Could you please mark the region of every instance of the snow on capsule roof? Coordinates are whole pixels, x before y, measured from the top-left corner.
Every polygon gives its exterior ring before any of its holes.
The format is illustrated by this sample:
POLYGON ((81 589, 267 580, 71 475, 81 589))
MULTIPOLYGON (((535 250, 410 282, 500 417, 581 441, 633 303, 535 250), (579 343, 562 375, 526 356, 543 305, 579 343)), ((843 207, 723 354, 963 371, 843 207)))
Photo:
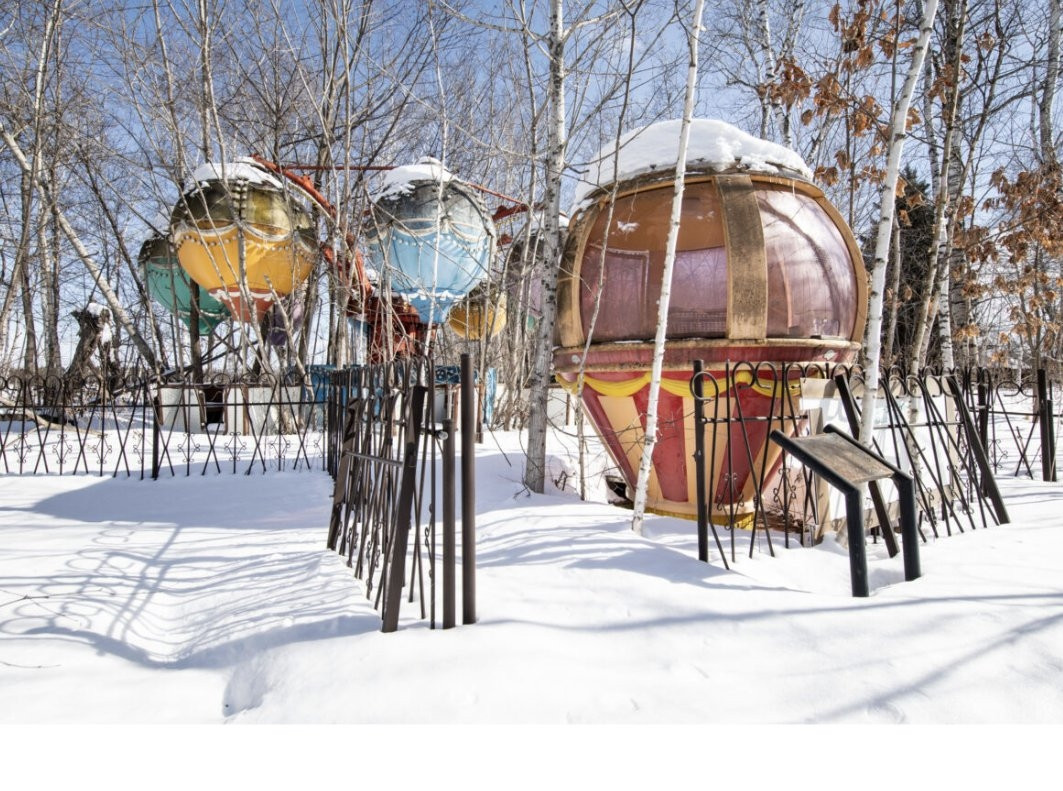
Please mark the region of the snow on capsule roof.
POLYGON ((193 173, 192 180, 195 184, 212 181, 234 181, 243 180, 253 184, 259 184, 276 188, 282 188, 281 182, 269 172, 259 167, 255 161, 249 158, 241 158, 232 162, 220 163, 210 162, 199 166, 193 173))
MULTIPOLYGON (((725 122, 711 119, 692 119, 686 162, 688 169, 719 171, 734 169, 762 173, 796 176, 811 180, 811 171, 801 157, 794 151, 781 145, 757 138, 725 122)), ((576 186, 571 215, 585 207, 588 197, 598 190, 648 173, 673 171, 677 163, 681 120, 675 119, 652 124, 627 133, 619 140, 619 154, 614 165, 615 144, 609 143, 592 159, 586 172, 576 186)))
POLYGON ((385 172, 380 189, 372 197, 373 202, 386 198, 393 198, 410 192, 416 183, 434 181, 444 183, 451 181, 454 177, 437 158, 426 156, 420 158, 415 164, 396 167, 385 172))

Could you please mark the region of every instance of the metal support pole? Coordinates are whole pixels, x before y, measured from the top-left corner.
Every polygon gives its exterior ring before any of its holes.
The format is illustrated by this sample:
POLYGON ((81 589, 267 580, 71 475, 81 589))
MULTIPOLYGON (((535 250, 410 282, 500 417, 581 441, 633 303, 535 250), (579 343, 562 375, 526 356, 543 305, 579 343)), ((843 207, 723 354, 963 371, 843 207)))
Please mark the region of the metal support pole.
POLYGON ((1010 519, 993 475, 985 449, 978 440, 977 430, 969 412, 958 384, 954 376, 945 376, 945 381, 954 401, 957 412, 969 441, 969 446, 980 474, 982 491, 986 493, 993 507, 998 523, 1009 523, 1010 519))
POLYGON ((1051 403, 1049 397, 1046 370, 1042 368, 1037 371, 1037 414, 1039 425, 1041 445, 1042 481, 1053 481, 1053 460, 1051 454, 1051 439, 1050 434, 1052 426, 1051 403))
MULTIPOLYGON (((1047 428, 1046 434, 1048 443, 1048 448, 1047 455, 1050 461, 1049 466, 1050 476, 1049 480, 1053 482, 1057 482, 1056 454, 1055 417, 1053 399, 1047 399, 1045 407, 1045 413, 1046 415, 1045 424, 1047 428)), ((1046 451, 1042 451, 1043 457, 1046 451)))
POLYGON ((708 562, 708 509, 706 500, 707 496, 705 480, 705 452, 703 386, 702 377, 704 365, 702 360, 695 360, 693 364, 693 376, 692 387, 694 400, 695 448, 694 456, 696 473, 698 558, 701 562, 708 562))
POLYGON ((455 443, 453 421, 449 418, 442 420, 443 443, 442 476, 443 570, 442 569, 443 629, 453 628, 456 624, 456 570, 455 443))
POLYGON ((160 410, 160 406, 158 393, 152 399, 152 424, 153 428, 152 433, 152 480, 158 480, 160 469, 160 441, 161 429, 159 424, 160 410))
POLYGON ((861 492, 858 487, 844 489, 846 502, 848 549, 850 565, 852 596, 857 597, 869 597, 869 591, 862 498, 861 492))
POLYGON ((911 476, 895 474, 892 480, 898 491, 900 511, 899 515, 902 538, 904 568, 906 581, 911 581, 920 577, 921 573, 918 544, 919 540, 915 502, 915 482, 911 476))
POLYGON ((475 486, 475 443, 476 435, 475 390, 471 356, 467 353, 462 353, 460 360, 461 386, 461 422, 462 456, 461 460, 462 476, 461 484, 462 504, 462 583, 463 625, 476 623, 475 578, 475 525, 476 509, 475 486))
POLYGON ((405 570, 405 565, 412 515, 417 467, 417 452, 427 388, 419 385, 413 387, 412 403, 407 418, 409 422, 407 426, 401 480, 395 514, 395 526, 383 581, 386 586, 382 617, 382 632, 392 632, 397 631, 405 570))
POLYGON ((978 408, 978 434, 983 447, 988 450, 989 446, 989 388, 986 382, 980 374, 977 388, 978 408))

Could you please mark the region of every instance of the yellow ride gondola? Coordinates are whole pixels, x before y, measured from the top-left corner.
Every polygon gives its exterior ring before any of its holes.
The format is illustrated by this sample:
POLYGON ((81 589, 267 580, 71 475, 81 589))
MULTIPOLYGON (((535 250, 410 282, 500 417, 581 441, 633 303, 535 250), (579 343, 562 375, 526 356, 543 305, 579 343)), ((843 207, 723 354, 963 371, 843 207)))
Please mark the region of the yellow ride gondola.
POLYGON ((187 274, 242 321, 257 323, 277 300, 292 292, 310 275, 318 253, 313 219, 275 177, 256 166, 251 160, 232 163, 204 165, 193 176, 195 186, 183 195, 172 213, 173 239, 179 262, 187 274))

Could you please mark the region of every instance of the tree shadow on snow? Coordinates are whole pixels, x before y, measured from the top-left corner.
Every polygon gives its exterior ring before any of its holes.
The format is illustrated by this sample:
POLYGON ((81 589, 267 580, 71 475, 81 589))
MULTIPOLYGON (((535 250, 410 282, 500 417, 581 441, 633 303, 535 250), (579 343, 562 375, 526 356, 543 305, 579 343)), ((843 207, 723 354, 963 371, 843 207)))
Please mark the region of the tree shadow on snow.
POLYGON ((381 622, 340 557, 325 550, 328 501, 310 486, 310 498, 294 499, 300 487, 275 479, 254 489, 264 496, 216 501, 209 496, 222 493, 221 487, 180 485, 182 503, 153 500, 166 490, 152 482, 108 482, 48 498, 32 510, 83 524, 55 526, 84 542, 71 557, 53 549, 57 561, 52 573, 0 576, 0 635, 11 637, 51 637, 79 642, 148 667, 195 668, 220 667, 281 645, 377 631, 381 622), (187 502, 190 494, 203 499, 191 507, 187 502))

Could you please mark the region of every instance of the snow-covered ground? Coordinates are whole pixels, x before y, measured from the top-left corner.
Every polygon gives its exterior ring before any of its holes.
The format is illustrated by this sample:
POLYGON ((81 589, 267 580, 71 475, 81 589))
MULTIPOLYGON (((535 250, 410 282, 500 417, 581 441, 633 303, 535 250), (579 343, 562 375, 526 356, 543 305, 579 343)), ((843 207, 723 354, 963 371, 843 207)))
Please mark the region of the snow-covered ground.
MULTIPOLYGON (((737 562, 726 572, 714 547, 711 564, 698 563, 693 522, 650 516, 645 538, 630 532, 628 512, 601 502, 582 502, 569 491, 535 497, 522 490, 519 436, 490 433, 478 450, 478 624, 434 632, 406 602, 399 633, 381 634, 377 615, 340 557, 324 549, 332 481, 321 472, 195 476, 149 481, 79 476, 0 477, 0 723, 1062 723, 1063 707, 1063 487, 1024 480, 1001 479, 1013 523, 934 540, 922 547, 922 579, 904 583, 901 561, 870 545, 872 596, 862 600, 850 598, 846 550, 830 539, 817 547, 784 549, 779 537, 773 558, 762 543, 748 556, 748 534, 739 533, 737 562)), ((566 452, 555 442, 556 465, 566 452)))

